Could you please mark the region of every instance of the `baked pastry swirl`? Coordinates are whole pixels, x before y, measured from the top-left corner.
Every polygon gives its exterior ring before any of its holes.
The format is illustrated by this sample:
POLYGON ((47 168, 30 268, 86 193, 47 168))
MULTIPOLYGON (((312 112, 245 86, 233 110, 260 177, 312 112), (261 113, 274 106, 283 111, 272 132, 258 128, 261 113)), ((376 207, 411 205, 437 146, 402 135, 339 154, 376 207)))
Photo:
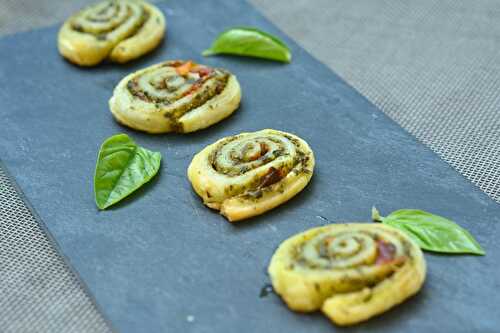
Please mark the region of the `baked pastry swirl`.
POLYGON ((243 133, 221 139, 205 148, 194 157, 188 169, 188 177, 194 189, 208 207, 219 210, 230 221, 236 221, 261 214, 279 205, 293 197, 305 187, 312 177, 314 166, 314 154, 306 142, 293 134, 270 129, 249 133, 243 133))
POLYGON ((283 242, 272 257, 268 270, 275 290, 284 300, 290 309, 305 312, 314 311, 319 309, 335 323, 339 325, 350 325, 366 320, 391 308, 417 292, 423 284, 426 273, 426 265, 422 252, 417 244, 397 229, 381 224, 372 224, 353 223, 330 225, 311 229, 296 235, 283 242))
POLYGON ((72 16, 64 23, 59 32, 58 41, 59 52, 70 61, 81 66, 93 66, 108 58, 113 62, 123 63, 141 56, 157 47, 165 34, 166 26, 165 18, 159 9, 145 1, 133 0, 110 0, 91 5, 72 16))
POLYGON ((188 61, 168 61, 145 68, 129 75, 122 79, 115 89, 112 97, 109 102, 110 109, 117 121, 132 128, 152 133, 178 132, 183 133, 192 132, 209 126, 229 116, 238 108, 241 97, 240 86, 235 76, 226 70, 218 68, 213 68, 188 61))

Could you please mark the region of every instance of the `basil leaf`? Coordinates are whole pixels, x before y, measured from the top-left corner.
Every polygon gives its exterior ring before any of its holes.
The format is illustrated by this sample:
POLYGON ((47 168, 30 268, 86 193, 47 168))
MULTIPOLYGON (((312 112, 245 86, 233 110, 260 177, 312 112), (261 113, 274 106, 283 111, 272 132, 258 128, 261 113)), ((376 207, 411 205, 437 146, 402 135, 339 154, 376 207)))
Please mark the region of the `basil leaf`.
POLYGON ((404 209, 395 211, 386 217, 382 217, 374 207, 372 210, 372 219, 396 228, 404 232, 418 243, 419 246, 424 250, 443 253, 466 253, 484 255, 485 252, 469 232, 452 221, 440 216, 429 213, 421 210, 411 209, 404 209))
POLYGON ((210 48, 202 52, 203 56, 208 56, 218 54, 230 54, 242 56, 246 56, 269 59, 289 63, 291 60, 291 54, 287 45, 277 37, 255 28, 245 27, 236 27, 228 30, 220 34, 212 44, 210 48))
POLYGON ((153 152, 136 145, 134 141, 125 134, 119 134, 106 139, 102 145, 99 153, 94 178, 94 184, 95 200, 97 205, 100 209, 104 209, 118 202, 139 188, 151 179, 159 170, 161 159, 161 154, 157 152, 153 152))

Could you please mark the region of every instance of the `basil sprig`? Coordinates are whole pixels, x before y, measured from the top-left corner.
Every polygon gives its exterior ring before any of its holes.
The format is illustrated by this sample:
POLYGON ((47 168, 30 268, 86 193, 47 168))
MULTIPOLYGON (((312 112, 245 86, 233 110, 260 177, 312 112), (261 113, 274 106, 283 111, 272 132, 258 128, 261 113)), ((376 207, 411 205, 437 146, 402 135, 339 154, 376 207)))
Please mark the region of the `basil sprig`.
POLYGON ((372 211, 372 219, 376 222, 380 222, 398 229, 404 232, 415 241, 424 250, 443 253, 453 253, 455 254, 464 253, 484 255, 485 252, 469 232, 452 221, 440 216, 429 213, 421 210, 411 209, 402 209, 394 212, 385 217, 381 217, 377 209, 373 206, 372 211))
POLYGON ((95 200, 99 209, 104 209, 118 202, 139 188, 157 174, 160 166, 161 158, 161 154, 157 152, 153 152, 136 145, 134 141, 125 134, 119 134, 106 139, 102 145, 99 153, 94 178, 94 184, 95 200))
POLYGON ((210 48, 202 52, 203 56, 208 56, 218 54, 229 54, 262 58, 289 63, 291 60, 291 52, 287 45, 277 37, 255 28, 245 27, 237 27, 225 31, 218 36, 212 44, 210 48))

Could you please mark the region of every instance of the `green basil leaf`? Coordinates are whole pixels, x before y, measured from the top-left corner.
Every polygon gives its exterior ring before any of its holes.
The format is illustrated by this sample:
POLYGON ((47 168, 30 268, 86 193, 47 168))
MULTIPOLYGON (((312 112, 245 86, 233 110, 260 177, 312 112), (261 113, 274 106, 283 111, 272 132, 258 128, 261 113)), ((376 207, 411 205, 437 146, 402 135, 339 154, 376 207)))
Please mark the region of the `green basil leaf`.
POLYGON ((94 184, 95 200, 97 205, 100 209, 104 209, 118 202, 139 188, 155 176, 159 169, 161 160, 161 154, 157 152, 153 152, 136 145, 134 141, 125 134, 119 134, 106 139, 102 145, 99 153, 94 178, 94 184))
POLYGON ((229 54, 262 58, 290 63, 291 59, 291 54, 287 45, 277 37, 255 28, 243 27, 236 27, 228 30, 220 34, 212 44, 210 48, 202 52, 203 56, 208 56, 218 54, 229 54))
POLYGON ((484 255, 485 252, 469 232, 454 222, 443 217, 420 210, 412 209, 404 209, 395 211, 386 217, 382 217, 374 207, 372 210, 372 219, 396 228, 404 232, 418 243, 422 249, 429 251, 444 253, 466 253, 484 255))

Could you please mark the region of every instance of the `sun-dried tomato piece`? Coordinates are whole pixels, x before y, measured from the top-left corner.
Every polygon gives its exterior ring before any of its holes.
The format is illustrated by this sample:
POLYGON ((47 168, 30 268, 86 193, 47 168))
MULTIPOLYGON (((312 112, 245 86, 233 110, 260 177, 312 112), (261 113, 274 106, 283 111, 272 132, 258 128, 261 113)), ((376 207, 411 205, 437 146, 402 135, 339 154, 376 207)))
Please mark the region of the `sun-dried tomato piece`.
POLYGON ((175 68, 178 75, 184 76, 188 74, 193 66, 193 62, 189 60, 183 64, 175 68))
POLYGON ((278 182, 284 177, 281 170, 273 167, 270 167, 267 174, 263 177, 261 183, 259 187, 261 188, 269 186, 278 182))
POLYGON ((392 262, 394 259, 396 251, 396 247, 392 244, 381 240, 377 241, 378 256, 376 260, 376 264, 386 264, 392 262))

